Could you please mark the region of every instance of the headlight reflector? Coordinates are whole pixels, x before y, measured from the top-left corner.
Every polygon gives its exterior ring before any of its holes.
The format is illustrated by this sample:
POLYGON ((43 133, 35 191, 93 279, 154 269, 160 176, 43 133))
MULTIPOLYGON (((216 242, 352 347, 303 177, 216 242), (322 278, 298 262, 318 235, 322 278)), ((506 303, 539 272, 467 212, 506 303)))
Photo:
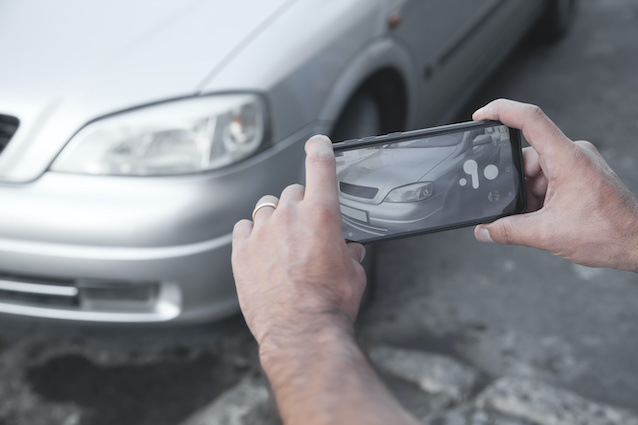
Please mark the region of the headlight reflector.
POLYGON ((199 172, 218 168, 238 162, 254 153, 263 145, 265 130, 265 105, 257 95, 240 94, 201 97, 164 103, 141 108, 104 118, 89 124, 74 136, 51 166, 53 171, 103 175, 169 175, 199 172))
POLYGON ((422 182, 420 183, 416 183, 400 187, 394 189, 388 194, 384 200, 384 202, 404 203, 421 201, 431 197, 434 193, 434 187, 433 182, 422 182))

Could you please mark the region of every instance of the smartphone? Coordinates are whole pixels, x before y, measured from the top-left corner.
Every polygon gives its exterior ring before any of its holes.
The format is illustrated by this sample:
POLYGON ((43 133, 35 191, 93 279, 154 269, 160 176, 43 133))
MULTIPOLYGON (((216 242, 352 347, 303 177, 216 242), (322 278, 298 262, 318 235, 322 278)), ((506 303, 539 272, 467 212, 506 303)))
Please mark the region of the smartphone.
POLYGON ((496 121, 477 121, 346 141, 334 143, 343 235, 346 240, 364 243, 391 238, 403 237, 474 225, 525 211, 526 199, 520 131, 506 126, 496 121))

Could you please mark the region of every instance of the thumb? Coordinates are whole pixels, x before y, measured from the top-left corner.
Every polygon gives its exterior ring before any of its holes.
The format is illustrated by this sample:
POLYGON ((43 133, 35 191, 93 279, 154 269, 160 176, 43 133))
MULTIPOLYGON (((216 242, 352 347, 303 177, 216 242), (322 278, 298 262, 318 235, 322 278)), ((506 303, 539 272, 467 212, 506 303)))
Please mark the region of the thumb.
POLYGON ((347 247, 350 255, 353 260, 359 263, 360 263, 364 260, 366 252, 365 248, 362 244, 356 243, 352 243, 352 242, 347 244, 347 247))
POLYGON ((493 242, 501 244, 514 245, 520 245, 541 248, 539 245, 539 230, 541 227, 541 218, 540 213, 527 213, 527 214, 511 216, 502 218, 490 224, 483 224, 476 226, 474 233, 477 240, 481 242, 493 242))

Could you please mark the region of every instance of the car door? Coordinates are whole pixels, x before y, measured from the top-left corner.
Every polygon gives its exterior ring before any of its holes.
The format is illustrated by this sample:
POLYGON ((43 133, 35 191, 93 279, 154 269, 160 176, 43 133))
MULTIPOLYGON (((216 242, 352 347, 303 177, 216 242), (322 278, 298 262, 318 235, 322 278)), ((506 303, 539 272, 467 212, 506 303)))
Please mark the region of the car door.
POLYGON ((395 29, 394 36, 409 47, 414 55, 415 64, 422 77, 419 87, 418 126, 440 124, 452 119, 484 79, 500 62, 527 30, 537 15, 540 2, 523 0, 407 0, 400 10, 401 22, 395 29))

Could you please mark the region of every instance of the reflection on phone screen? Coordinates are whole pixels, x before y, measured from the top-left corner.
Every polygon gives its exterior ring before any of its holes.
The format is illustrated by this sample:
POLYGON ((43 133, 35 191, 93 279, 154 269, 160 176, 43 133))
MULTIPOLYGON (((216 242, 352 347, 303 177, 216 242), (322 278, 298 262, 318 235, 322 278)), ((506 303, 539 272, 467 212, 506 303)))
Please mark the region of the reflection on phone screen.
POLYGON ((342 220, 342 231, 345 239, 363 242, 379 238, 438 229, 475 222, 512 213, 516 207, 520 177, 515 166, 509 128, 501 125, 365 146, 336 152, 338 185, 342 220))

